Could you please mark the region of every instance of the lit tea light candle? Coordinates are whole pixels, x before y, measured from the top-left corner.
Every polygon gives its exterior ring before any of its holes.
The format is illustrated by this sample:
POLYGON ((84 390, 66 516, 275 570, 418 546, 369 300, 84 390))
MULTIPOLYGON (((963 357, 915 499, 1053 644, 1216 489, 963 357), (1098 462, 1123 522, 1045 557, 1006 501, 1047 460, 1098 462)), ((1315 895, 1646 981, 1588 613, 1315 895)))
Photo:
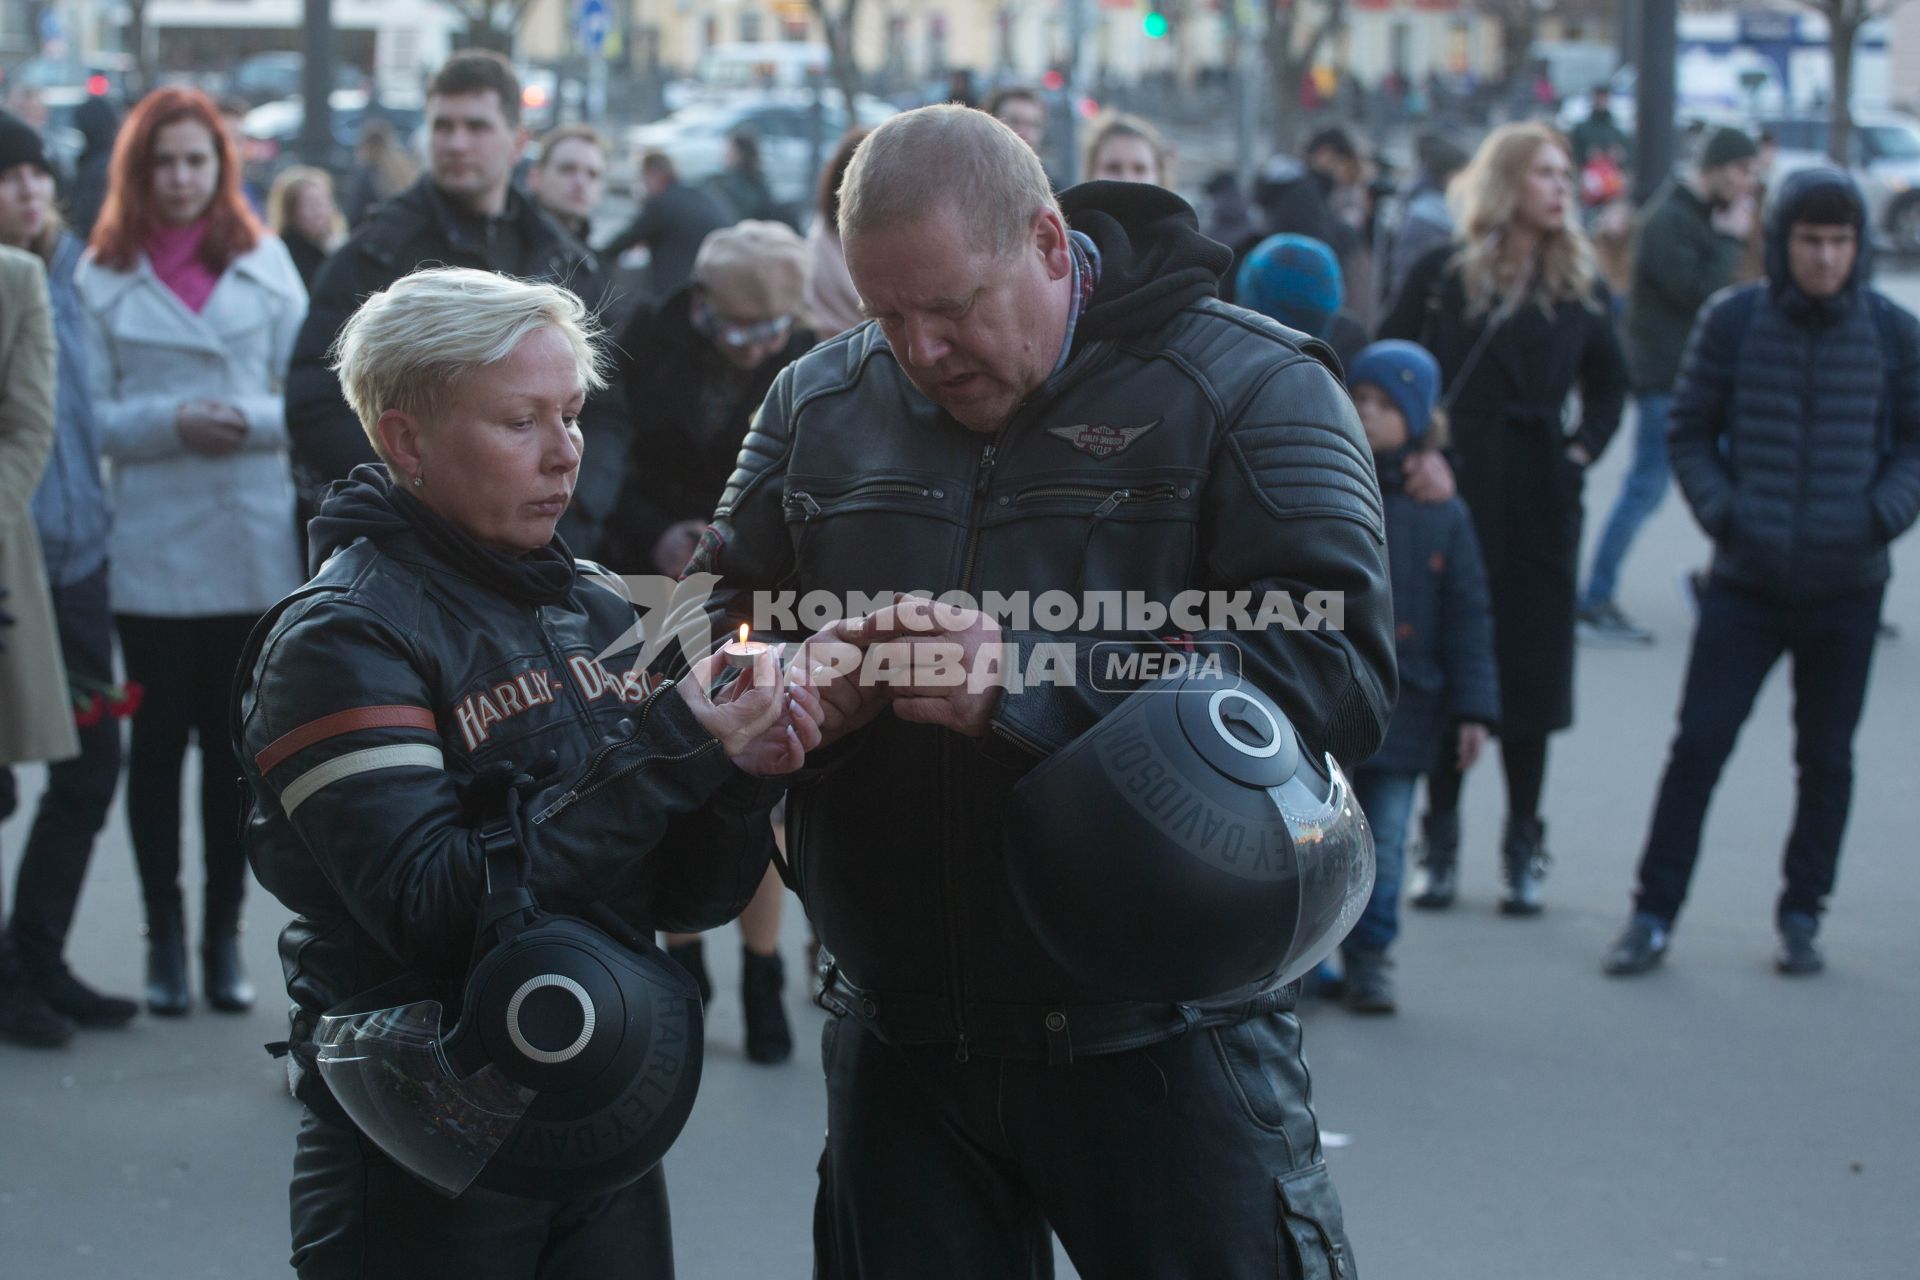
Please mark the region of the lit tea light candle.
POLYGON ((768 651, 769 646, 764 642, 749 640, 749 624, 741 623, 736 639, 727 643, 722 650, 730 669, 749 670, 753 669, 758 659, 768 651))

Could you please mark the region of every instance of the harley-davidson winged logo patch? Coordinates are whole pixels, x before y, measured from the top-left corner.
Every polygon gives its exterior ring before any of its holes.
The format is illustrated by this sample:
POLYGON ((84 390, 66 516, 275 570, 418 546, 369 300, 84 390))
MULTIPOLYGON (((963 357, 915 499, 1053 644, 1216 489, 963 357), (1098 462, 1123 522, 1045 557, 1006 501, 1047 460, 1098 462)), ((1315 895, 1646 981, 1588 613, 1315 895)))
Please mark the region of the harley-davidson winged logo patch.
POLYGON ((1157 418, 1141 426, 1120 427, 1104 424, 1071 425, 1048 428, 1047 433, 1066 442, 1077 450, 1098 459, 1103 460, 1124 451, 1141 436, 1161 424, 1163 419, 1157 418))

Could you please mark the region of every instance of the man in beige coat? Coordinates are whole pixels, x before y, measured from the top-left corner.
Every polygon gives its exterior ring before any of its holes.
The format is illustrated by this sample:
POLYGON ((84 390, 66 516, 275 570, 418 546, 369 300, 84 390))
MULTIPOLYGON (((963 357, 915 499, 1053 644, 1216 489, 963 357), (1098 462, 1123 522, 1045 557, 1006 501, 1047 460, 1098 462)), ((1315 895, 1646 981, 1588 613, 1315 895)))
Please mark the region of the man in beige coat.
MULTIPOLYGON (((54 334, 44 268, 37 257, 10 248, 0 248, 0 585, 7 593, 0 605, 0 731, 0 821, 13 812, 15 797, 8 763, 67 759, 78 753, 71 698, 44 576, 43 562, 30 504, 54 439, 56 374, 54 334)), ((0 1040, 55 1048, 71 1039, 73 1025, 47 1008, 24 979, 5 933, 0 930, 0 1040)))

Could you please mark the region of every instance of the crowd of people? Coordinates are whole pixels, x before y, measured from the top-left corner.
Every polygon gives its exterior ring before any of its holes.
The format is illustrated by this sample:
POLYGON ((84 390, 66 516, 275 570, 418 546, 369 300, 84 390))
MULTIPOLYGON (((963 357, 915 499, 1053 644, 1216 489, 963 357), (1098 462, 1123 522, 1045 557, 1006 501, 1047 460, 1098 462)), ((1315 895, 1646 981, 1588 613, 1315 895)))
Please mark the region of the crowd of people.
MULTIPOLYGON (((1110 689, 862 686, 806 659, 717 685, 715 663, 620 678, 599 657, 632 620, 606 575, 713 575, 717 616, 742 621, 750 592, 948 587, 1129 591, 1291 587, 1344 593, 1343 631, 1238 633, 1248 671, 1309 748, 1344 770, 1372 826, 1377 877, 1359 922, 1309 983, 1360 1013, 1392 1013, 1400 902, 1439 911, 1456 901, 1464 778, 1493 742, 1505 784, 1502 913, 1525 919, 1546 906, 1548 743, 1573 725, 1576 638, 1648 643, 1616 600, 1624 561, 1672 476, 1712 543, 1682 703, 1625 930, 1601 962, 1609 975, 1645 973, 1667 954, 1718 775, 1772 665, 1793 658, 1798 799, 1775 920, 1782 973, 1818 972, 1892 541, 1920 516, 1920 322, 1872 289, 1864 203, 1846 174, 1817 168, 1776 183, 1762 217, 1763 139, 1716 129, 1632 222, 1626 271, 1610 273, 1588 219, 1627 143, 1598 111, 1571 139, 1538 122, 1501 125, 1473 147, 1423 137, 1405 190, 1382 202, 1363 146, 1338 127, 1263 165, 1251 187, 1209 178, 1203 220, 1175 193, 1175 154, 1152 122, 1116 112, 1088 126, 1081 185, 1059 192, 1039 160, 1047 111, 1032 90, 911 112, 838 142, 800 231, 770 197, 751 136, 735 137, 721 181, 687 183, 664 153, 637 158, 644 203, 632 224, 591 248, 614 151, 591 126, 561 126, 530 150, 508 62, 461 52, 430 81, 422 173, 374 128, 344 201, 324 170, 289 167, 257 198, 219 105, 193 89, 157 89, 120 122, 92 220, 68 225, 40 135, 0 114, 0 816, 17 806, 10 762, 51 762, 0 936, 0 1038, 39 1047, 195 1004, 234 1013, 256 1002, 238 942, 249 870, 298 916, 283 937, 302 1124, 294 1183, 295 1267, 340 1276, 369 1242, 425 1275, 566 1251, 575 1275, 605 1275, 617 1256, 671 1259, 661 1176, 560 1212, 496 1191, 440 1200, 355 1138, 301 1046, 330 1007, 392 980, 459 981, 491 877, 488 825, 528 812, 529 889, 553 912, 607 911, 652 936, 711 999, 700 931, 739 919, 747 1056, 771 1064, 791 1056, 778 937, 789 886, 818 932, 830 1115, 814 1241, 823 1275, 1029 1274, 1055 1231, 1087 1274, 1184 1269, 1234 1276, 1273 1242, 1273 1201, 1233 1190, 1278 1177, 1279 1224, 1300 1274, 1345 1274, 1348 1249, 1309 1107, 1291 982, 1122 1002, 1079 981, 998 874, 1021 781, 1121 705, 1110 689), (66 965, 66 937, 123 758, 148 949, 144 1002, 97 991, 66 965), (1632 405, 1632 462, 1582 581, 1586 477, 1632 405), (1090 1154, 1107 1171, 1188 1170, 1153 1213, 1121 1212, 1086 1175, 1090 1154), (192 922, 181 888, 181 786, 198 749, 204 895, 192 922), (1141 1079, 1051 1069, 1143 1054, 1141 1079), (644 245, 650 287, 625 297, 617 263, 644 245), (1146 1079, 1185 1110, 1134 1112, 1146 1079)), ((903 637, 978 653, 1041 640, 970 609, 936 618, 906 603, 793 640, 808 654, 903 637)))

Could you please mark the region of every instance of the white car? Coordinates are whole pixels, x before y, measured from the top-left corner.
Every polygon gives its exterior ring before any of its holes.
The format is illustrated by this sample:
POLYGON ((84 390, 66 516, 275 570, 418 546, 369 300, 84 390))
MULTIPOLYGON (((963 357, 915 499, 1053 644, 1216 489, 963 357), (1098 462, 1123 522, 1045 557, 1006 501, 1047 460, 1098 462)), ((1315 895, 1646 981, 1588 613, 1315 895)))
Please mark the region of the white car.
MULTIPOLYGON (((1887 246, 1902 254, 1920 253, 1920 121, 1896 112, 1855 112, 1848 169, 1859 184, 1866 199, 1870 226, 1887 246)), ((1755 126, 1772 134, 1779 147, 1774 166, 1775 177, 1815 164, 1828 163, 1828 119, 1824 114, 1759 118, 1755 126)))
MULTIPOLYGON (((758 138, 763 173, 777 202, 800 209, 811 207, 816 174, 815 159, 824 164, 847 126, 843 100, 837 90, 821 94, 817 158, 815 151, 813 101, 811 93, 766 92, 691 105, 657 122, 632 128, 626 137, 635 161, 645 150, 659 150, 670 156, 682 181, 699 183, 720 173, 724 166, 728 137, 745 129, 758 138)), ((856 100, 858 123, 871 128, 896 112, 896 108, 879 99, 863 95, 856 100)))

